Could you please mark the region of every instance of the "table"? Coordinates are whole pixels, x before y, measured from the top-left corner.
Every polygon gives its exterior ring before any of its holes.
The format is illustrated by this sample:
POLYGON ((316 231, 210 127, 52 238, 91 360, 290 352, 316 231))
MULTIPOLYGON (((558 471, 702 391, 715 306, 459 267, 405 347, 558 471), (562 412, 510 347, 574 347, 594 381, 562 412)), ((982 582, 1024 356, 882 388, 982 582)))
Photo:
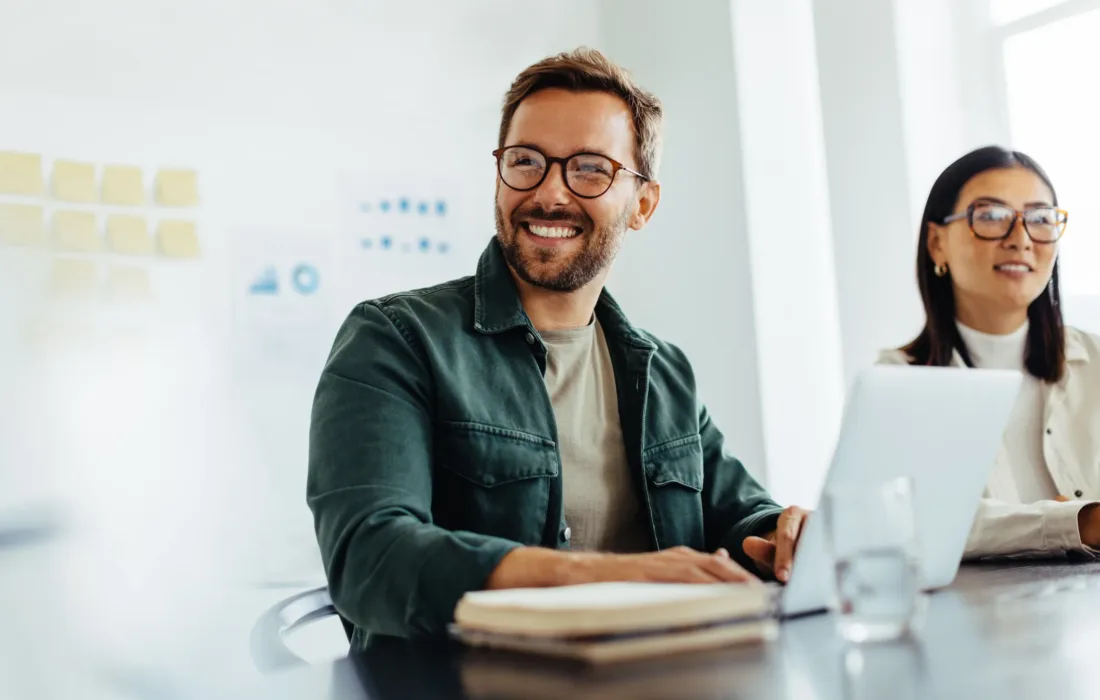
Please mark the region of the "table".
POLYGON ((633 700, 690 699, 909 699, 1053 698, 1069 700, 1100 698, 1100 563, 1045 562, 1041 563, 964 565, 952 586, 931 596, 924 628, 918 639, 878 646, 847 647, 835 636, 830 615, 812 615, 784 623, 777 642, 617 667, 590 669, 568 663, 463 648, 447 643, 398 643, 330 664, 276 675, 254 692, 230 697, 282 700, 297 698, 344 700, 453 699, 565 698, 569 700, 629 698, 633 700))

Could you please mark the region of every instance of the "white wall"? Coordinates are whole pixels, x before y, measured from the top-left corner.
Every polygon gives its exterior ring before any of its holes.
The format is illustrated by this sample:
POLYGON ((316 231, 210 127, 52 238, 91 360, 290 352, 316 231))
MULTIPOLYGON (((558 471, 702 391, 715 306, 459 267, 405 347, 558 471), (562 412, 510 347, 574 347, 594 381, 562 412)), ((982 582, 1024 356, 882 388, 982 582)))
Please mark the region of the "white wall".
POLYGON ((906 139, 899 75, 893 3, 876 0, 814 0, 814 16, 836 270, 846 384, 861 367, 873 362, 879 350, 904 344, 917 333, 922 318, 914 281, 916 213, 912 212, 906 139))
POLYGON ((810 0, 774 0, 765 4, 751 0, 734 0, 732 18, 742 151, 739 165, 744 172, 747 225, 751 261, 764 435, 768 458, 768 484, 778 502, 815 506, 836 439, 843 403, 842 351, 834 257, 812 10, 810 0))
POLYGON ((730 450, 763 478, 766 468, 753 299, 753 274, 748 243, 736 83, 730 27, 730 6, 728 0, 702 0, 687 6, 658 0, 604 0, 600 48, 632 72, 638 81, 661 98, 666 111, 664 158, 661 173, 662 201, 649 227, 627 239, 609 284, 635 323, 680 346, 691 359, 704 400, 728 440, 730 450))
MULTIPOLYGON (((208 688, 248 678, 247 629, 264 606, 321 576, 304 490, 308 413, 317 374, 336 327, 353 302, 379 293, 467 274, 492 231, 493 160, 500 99, 516 71, 547 54, 597 41, 599 17, 590 3, 439 2, 168 2, 48 0, 4 5, 0 28, 0 147, 97 162, 195 167, 200 173, 202 261, 177 265, 149 262, 159 303, 147 308, 46 307, 54 320, 81 319, 97 328, 98 348, 70 337, 44 355, 5 355, 32 378, 6 407, 4 480, 18 484, 3 502, 49 494, 61 500, 81 536, 61 564, 74 636, 92 666, 129 666, 202 694, 208 688), (410 182, 422 176, 446 186, 460 243, 449 262, 416 265, 354 258, 345 250, 346 212, 356 178, 410 182), (312 306, 287 302, 276 311, 258 309, 245 294, 256 264, 289 246, 321 261, 324 283, 312 306), (251 332, 291 335, 296 365, 262 361, 251 332), (7 464, 22 464, 17 478, 7 464)), ((44 257, 12 254, 3 264, 47 266, 44 257)))

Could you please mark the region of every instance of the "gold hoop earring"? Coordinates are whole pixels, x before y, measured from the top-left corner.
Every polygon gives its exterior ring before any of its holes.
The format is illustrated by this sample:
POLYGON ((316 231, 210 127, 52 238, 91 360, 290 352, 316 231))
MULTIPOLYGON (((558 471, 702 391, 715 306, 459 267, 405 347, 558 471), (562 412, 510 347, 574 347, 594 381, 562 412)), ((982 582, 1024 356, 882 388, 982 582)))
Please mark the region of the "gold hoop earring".
POLYGON ((938 264, 934 266, 934 272, 936 276, 941 278, 947 275, 948 269, 946 264, 942 265, 938 264))

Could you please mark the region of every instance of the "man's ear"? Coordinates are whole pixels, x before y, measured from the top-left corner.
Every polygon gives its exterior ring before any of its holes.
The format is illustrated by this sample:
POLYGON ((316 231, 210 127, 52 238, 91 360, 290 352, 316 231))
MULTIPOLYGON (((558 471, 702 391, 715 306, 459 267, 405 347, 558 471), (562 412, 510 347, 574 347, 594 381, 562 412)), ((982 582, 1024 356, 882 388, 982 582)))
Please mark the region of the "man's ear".
POLYGON ((641 230, 651 218, 656 210, 660 200, 660 183, 656 181, 649 181, 642 186, 634 212, 628 225, 631 230, 641 230))

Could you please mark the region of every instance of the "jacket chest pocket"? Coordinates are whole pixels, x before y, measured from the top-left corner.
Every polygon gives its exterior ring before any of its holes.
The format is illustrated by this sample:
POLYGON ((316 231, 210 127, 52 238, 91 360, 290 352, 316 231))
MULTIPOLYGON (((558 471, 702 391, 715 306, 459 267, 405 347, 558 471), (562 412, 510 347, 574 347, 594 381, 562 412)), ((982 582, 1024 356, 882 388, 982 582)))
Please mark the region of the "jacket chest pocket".
POLYGON ((499 537, 536 546, 542 540, 552 481, 558 474, 558 459, 556 447, 551 441, 527 433, 474 423, 445 422, 437 425, 434 448, 436 468, 434 476, 432 507, 434 522, 441 527, 499 537))
POLYGON ((702 495, 704 476, 701 443, 697 434, 652 447, 643 454, 643 460, 653 513, 653 521, 659 545, 661 549, 682 545, 702 550, 705 546, 702 495))

